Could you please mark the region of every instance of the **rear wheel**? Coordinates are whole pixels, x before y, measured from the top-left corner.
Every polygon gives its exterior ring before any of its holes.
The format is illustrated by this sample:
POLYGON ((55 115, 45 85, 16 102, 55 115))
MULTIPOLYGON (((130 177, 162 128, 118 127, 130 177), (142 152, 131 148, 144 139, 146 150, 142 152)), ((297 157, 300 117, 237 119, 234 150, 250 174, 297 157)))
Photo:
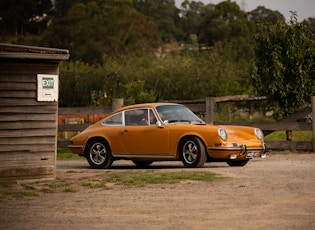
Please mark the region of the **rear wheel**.
POLYGON ((86 157, 91 167, 95 169, 108 168, 110 167, 113 161, 113 159, 110 148, 107 142, 102 139, 97 139, 92 141, 87 145, 86 150, 86 157))
POLYGON ((235 167, 240 167, 245 166, 248 162, 250 160, 240 160, 238 161, 229 161, 226 163, 230 166, 235 167))
POLYGON ((197 167, 202 167, 206 161, 207 160, 206 149, 203 143, 199 138, 195 137, 191 137, 186 139, 182 142, 182 144, 180 150, 180 156, 181 160, 186 167, 192 167, 190 168, 197 167))

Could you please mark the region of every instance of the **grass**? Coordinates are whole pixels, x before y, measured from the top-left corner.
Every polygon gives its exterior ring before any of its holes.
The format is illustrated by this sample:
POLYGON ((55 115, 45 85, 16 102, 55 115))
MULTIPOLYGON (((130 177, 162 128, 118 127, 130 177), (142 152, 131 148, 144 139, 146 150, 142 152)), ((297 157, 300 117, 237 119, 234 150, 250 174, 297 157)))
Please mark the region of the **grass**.
POLYGON ((40 195, 36 192, 24 191, 21 191, 17 192, 8 192, 5 194, 10 195, 13 197, 31 197, 38 196, 40 195))
POLYGON ((69 149, 65 148, 58 148, 57 151, 57 160, 72 160, 83 159, 83 157, 76 154, 71 153, 69 149))
POLYGON ((178 183, 184 180, 190 180, 208 182, 214 181, 219 179, 216 174, 208 172, 198 171, 191 171, 169 172, 158 172, 150 170, 151 171, 135 172, 121 173, 115 172, 111 173, 108 178, 108 182, 125 185, 135 185, 158 184, 169 184, 178 183))
POLYGON ((106 184, 105 182, 86 182, 88 183, 83 183, 82 186, 89 188, 95 189, 94 188, 110 189, 106 184))
MULTIPOLYGON (((224 179, 216 174, 204 171, 193 171, 187 170, 167 172, 160 172, 157 170, 143 170, 137 171, 125 171, 121 172, 113 171, 102 172, 88 176, 85 175, 81 177, 69 178, 57 178, 53 181, 41 181, 26 183, 14 188, 7 188, 4 194, 11 197, 31 197, 40 196, 41 194, 60 193, 74 193, 79 191, 82 189, 103 189, 105 190, 112 189, 116 186, 122 186, 126 187, 133 186, 141 186, 161 184, 172 184, 179 183, 183 181, 192 181, 211 182, 224 179)), ((6 199, 8 198, 2 197, 0 199, 6 199)), ((77 173, 76 171, 71 173, 77 173)))

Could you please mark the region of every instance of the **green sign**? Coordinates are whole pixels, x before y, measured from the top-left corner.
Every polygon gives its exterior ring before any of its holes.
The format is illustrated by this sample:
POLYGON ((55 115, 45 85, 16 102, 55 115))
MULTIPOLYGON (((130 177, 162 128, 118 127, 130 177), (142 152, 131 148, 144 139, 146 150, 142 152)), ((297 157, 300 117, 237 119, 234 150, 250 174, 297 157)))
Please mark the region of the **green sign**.
POLYGON ((43 89, 54 89, 54 78, 47 77, 43 77, 42 80, 42 85, 43 89))

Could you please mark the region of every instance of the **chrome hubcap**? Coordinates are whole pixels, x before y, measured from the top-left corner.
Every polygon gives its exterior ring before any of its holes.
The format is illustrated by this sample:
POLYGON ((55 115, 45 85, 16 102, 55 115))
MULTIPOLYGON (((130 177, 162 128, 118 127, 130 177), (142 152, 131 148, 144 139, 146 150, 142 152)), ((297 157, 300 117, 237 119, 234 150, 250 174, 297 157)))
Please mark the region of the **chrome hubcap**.
POLYGON ((194 163, 197 158, 198 154, 198 149, 195 143, 191 141, 187 142, 186 142, 183 148, 183 156, 186 162, 192 164, 190 163, 194 163))
POLYGON ((105 161, 106 155, 106 150, 105 146, 99 143, 96 143, 92 146, 90 154, 90 158, 93 162, 93 163, 97 164, 101 164, 105 161))

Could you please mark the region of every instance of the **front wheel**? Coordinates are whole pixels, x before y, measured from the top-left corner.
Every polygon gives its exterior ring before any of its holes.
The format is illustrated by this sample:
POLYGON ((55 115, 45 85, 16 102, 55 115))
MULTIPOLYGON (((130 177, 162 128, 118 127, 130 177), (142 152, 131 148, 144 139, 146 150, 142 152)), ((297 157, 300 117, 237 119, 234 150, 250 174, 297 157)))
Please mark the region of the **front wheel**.
POLYGON ((248 162, 250 160, 239 160, 237 161, 229 161, 226 163, 230 166, 235 167, 240 167, 245 166, 248 162))
POLYGON ((190 137, 183 141, 180 150, 180 156, 181 160, 186 167, 191 167, 189 168, 198 167, 202 167, 206 161, 207 160, 206 149, 203 143, 199 138, 195 137, 190 137))
POLYGON ((101 139, 97 139, 92 141, 87 145, 86 152, 86 157, 90 166, 94 169, 108 168, 112 165, 113 159, 110 148, 107 142, 101 139))

